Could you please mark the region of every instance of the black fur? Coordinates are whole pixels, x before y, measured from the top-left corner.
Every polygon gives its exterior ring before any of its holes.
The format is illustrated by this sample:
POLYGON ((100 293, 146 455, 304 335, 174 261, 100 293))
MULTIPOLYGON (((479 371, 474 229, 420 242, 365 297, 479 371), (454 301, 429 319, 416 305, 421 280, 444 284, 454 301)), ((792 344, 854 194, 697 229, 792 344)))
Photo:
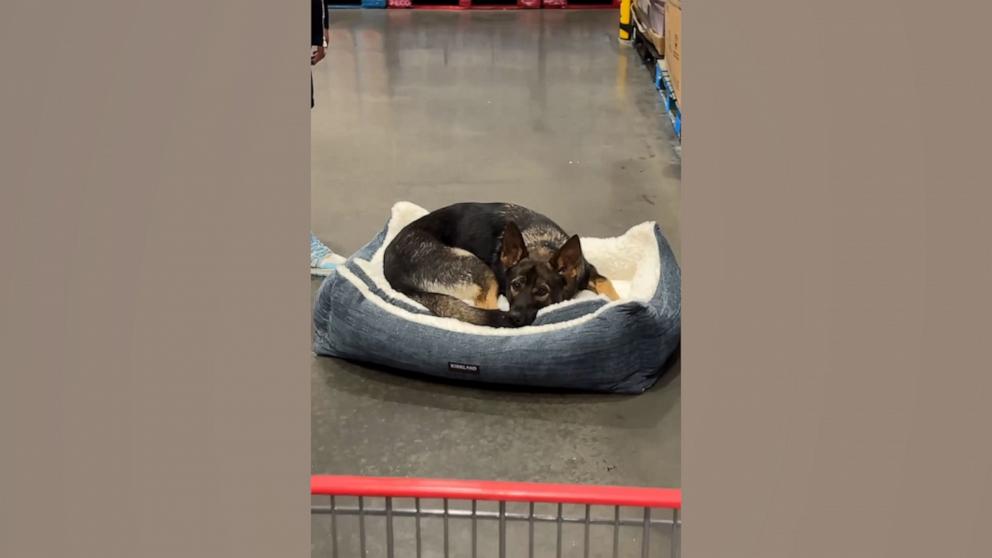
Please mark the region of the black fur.
POLYGON ((497 327, 519 327, 533 323, 539 308, 574 297, 579 290, 590 288, 591 281, 603 278, 582 256, 580 242, 577 236, 570 237, 552 220, 541 214, 517 205, 501 203, 458 203, 432 212, 404 227, 387 247, 384 256, 384 273, 392 287, 424 305, 434 314, 475 324, 497 327), (510 303, 509 312, 475 307, 452 295, 462 292, 483 293, 494 284, 510 303))

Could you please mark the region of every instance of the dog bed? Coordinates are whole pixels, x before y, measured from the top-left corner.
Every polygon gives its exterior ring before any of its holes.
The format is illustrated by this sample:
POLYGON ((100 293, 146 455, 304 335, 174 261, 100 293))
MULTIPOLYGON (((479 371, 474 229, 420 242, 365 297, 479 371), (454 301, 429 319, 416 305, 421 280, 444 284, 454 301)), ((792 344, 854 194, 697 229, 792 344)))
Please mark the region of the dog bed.
MULTIPOLYGON (((581 238, 584 256, 612 281, 621 300, 612 301, 586 290, 575 298, 540 310, 533 325, 520 328, 491 328, 435 316, 419 304, 391 288, 383 274, 383 250, 402 227, 426 214, 427 210, 405 201, 394 205, 390 219, 377 236, 324 279, 316 298, 314 312, 314 350, 317 355, 335 357, 445 378, 509 385, 619 393, 640 393, 652 386, 663 371, 662 367, 679 344, 681 327, 680 269, 668 243, 657 224, 647 221, 614 238, 581 238)), ((506 310, 506 301, 501 296, 500 305, 506 310)))

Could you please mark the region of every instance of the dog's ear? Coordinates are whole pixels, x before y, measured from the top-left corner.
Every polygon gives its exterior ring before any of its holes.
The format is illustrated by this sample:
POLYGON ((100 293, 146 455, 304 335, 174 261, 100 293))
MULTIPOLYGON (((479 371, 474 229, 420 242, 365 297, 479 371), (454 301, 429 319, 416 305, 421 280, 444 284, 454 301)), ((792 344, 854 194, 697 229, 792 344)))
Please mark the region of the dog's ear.
POLYGON ((567 279, 576 280, 583 269, 584 261, 580 240, 578 235, 573 235, 557 252, 552 258, 551 262, 556 271, 567 279))
POLYGON ((501 245, 500 259, 504 268, 508 269, 512 267, 528 256, 528 254, 523 237, 518 227, 513 222, 509 222, 504 228, 501 245))

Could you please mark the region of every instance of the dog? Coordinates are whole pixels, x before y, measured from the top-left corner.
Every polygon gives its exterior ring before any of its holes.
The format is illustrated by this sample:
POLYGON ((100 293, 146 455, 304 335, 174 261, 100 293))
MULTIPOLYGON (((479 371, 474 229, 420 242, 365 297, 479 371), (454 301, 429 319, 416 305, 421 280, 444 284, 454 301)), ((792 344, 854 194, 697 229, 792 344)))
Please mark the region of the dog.
POLYGON ((384 254, 384 274, 392 288, 423 305, 434 315, 453 318, 472 324, 502 328, 532 325, 540 308, 573 298, 580 290, 590 290, 614 300, 619 298, 611 282, 585 260, 578 235, 568 236, 562 228, 546 216, 521 206, 507 203, 459 203, 433 211, 405 226, 388 245, 384 254), (497 303, 501 294, 509 301, 509 311, 500 310, 497 303))

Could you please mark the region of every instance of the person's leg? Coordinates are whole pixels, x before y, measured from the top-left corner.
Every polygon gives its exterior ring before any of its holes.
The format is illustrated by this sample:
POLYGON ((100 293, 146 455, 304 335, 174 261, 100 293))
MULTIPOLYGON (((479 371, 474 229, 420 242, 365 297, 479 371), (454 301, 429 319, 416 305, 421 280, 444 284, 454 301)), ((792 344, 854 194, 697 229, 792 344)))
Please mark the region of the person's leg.
POLYGON ((347 259, 337 254, 324 244, 311 232, 310 247, 311 251, 310 266, 312 275, 327 275, 338 265, 345 262, 347 259))

